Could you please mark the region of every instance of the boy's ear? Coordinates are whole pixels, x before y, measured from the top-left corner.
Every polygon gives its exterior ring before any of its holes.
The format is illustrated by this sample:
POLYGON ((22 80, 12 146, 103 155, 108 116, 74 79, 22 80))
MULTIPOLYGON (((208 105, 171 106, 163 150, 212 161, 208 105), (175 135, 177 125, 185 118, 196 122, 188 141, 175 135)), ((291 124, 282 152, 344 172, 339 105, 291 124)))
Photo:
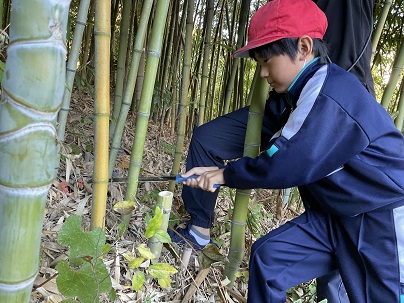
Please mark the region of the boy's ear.
POLYGON ((298 46, 298 54, 299 59, 303 60, 307 58, 308 56, 312 54, 313 48, 313 42, 312 38, 306 35, 299 37, 298 46))

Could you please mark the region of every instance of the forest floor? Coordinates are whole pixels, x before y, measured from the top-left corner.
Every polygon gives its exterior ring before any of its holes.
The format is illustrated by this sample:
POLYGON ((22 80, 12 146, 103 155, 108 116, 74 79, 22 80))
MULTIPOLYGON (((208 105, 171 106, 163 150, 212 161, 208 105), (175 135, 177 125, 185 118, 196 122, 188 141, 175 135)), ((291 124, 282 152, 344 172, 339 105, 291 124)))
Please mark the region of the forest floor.
MULTIPOLYGON (((137 255, 137 246, 148 243, 145 236, 146 224, 146 217, 152 213, 156 194, 169 188, 167 182, 145 182, 139 184, 136 203, 128 230, 122 237, 118 232, 120 217, 112 208, 114 204, 124 200, 125 190, 125 183, 110 183, 108 190, 105 233, 107 242, 111 245, 111 250, 104 256, 103 260, 107 267, 116 296, 115 302, 246 302, 248 262, 250 247, 257 237, 266 233, 299 214, 303 210, 298 201, 284 205, 282 191, 257 190, 252 193, 251 198, 252 203, 250 220, 255 220, 254 230, 246 229, 246 253, 240 268, 240 273, 232 288, 226 287, 226 282, 223 276, 224 262, 216 262, 207 269, 202 269, 197 255, 202 253, 193 252, 188 265, 184 267, 173 249, 163 248, 159 261, 173 266, 179 271, 171 276, 171 287, 161 288, 155 279, 148 279, 143 288, 136 293, 131 287, 134 272, 125 256, 129 254, 137 255)), ((68 258, 68 249, 57 242, 58 233, 66 219, 72 215, 82 216, 84 229, 89 231, 92 197, 92 188, 90 182, 92 178, 94 160, 93 151, 94 127, 93 98, 87 93, 74 91, 72 99, 71 109, 66 129, 65 150, 58 177, 53 183, 48 195, 41 246, 40 272, 35 282, 30 303, 47 302, 61 302, 63 298, 57 288, 56 281, 58 273, 55 267, 58 262, 68 258)), ((141 176, 168 176, 171 172, 176 136, 171 134, 170 129, 160 126, 159 122, 150 122, 145 143, 141 176)), ((212 231, 212 238, 219 246, 218 253, 225 259, 229 249, 231 212, 234 200, 234 191, 222 187, 217 203, 216 216, 212 231)), ((121 146, 123 151, 119 154, 116 163, 116 172, 121 176, 127 176, 135 127, 134 115, 130 115, 127 120, 121 146)), ((288 302, 315 302, 315 282, 311 281, 288 291, 288 302)), ((188 218, 182 206, 181 193, 181 185, 177 185, 174 194, 172 217, 177 219, 177 223, 185 223, 188 218)), ((185 158, 190 138, 186 138, 183 153, 185 158)), ((100 302, 111 302, 106 296, 101 296, 100 302)))

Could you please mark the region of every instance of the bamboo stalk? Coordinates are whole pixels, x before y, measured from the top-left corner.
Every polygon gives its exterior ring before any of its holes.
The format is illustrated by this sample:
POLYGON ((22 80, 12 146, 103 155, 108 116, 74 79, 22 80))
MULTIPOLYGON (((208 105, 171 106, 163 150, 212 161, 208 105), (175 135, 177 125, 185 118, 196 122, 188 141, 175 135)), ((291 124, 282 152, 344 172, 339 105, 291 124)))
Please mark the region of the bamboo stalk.
POLYGON ((206 28, 204 40, 203 61, 202 70, 201 89, 200 94, 199 111, 198 124, 199 126, 203 124, 205 119, 205 115, 207 94, 208 86, 207 87, 208 79, 208 66, 211 47, 210 48, 211 38, 211 32, 213 24, 214 6, 214 0, 209 0, 207 5, 206 28))
POLYGON ((93 197, 91 223, 91 229, 98 227, 104 229, 108 183, 108 160, 109 138, 110 94, 110 64, 110 31, 111 2, 108 0, 99 0, 96 2, 95 23, 94 29, 96 54, 95 59, 95 123, 94 158, 93 197))
POLYGON ((28 1, 14 0, 11 14, 10 37, 4 74, 0 107, 0 238, 0 303, 18 303, 29 302, 32 287, 39 268, 39 256, 43 221, 48 190, 56 176, 55 166, 57 162, 56 127, 57 112, 61 104, 65 84, 66 31, 69 8, 69 1, 28 1))
MULTIPOLYGON (((169 220, 171 209, 173 197, 173 193, 169 191, 163 191, 158 194, 157 202, 157 206, 159 206, 163 212, 163 219, 162 223, 160 227, 160 230, 165 231, 167 231, 169 220)), ((148 244, 148 248, 149 246, 150 250, 156 257, 154 261, 158 260, 160 256, 163 245, 163 243, 159 241, 157 237, 155 236, 154 236, 149 239, 148 244)))
POLYGON ((382 32, 389 13, 390 8, 392 4, 392 0, 385 0, 384 3, 383 9, 378 21, 376 28, 373 33, 372 38, 372 57, 371 61, 373 61, 374 54, 376 53, 377 46, 379 42, 380 38, 382 32))
POLYGON ((388 109, 389 105, 398 81, 401 74, 403 70, 404 64, 404 41, 402 41, 398 51, 397 52, 394 62, 391 74, 387 85, 384 91, 381 102, 382 106, 386 109, 388 109))
POLYGON ((138 73, 140 60, 142 56, 144 41, 146 35, 147 25, 149 21, 150 13, 153 6, 153 0, 147 0, 143 2, 141 17, 134 44, 133 55, 129 72, 128 79, 123 100, 120 106, 120 112, 116 124, 113 137, 109 159, 109 177, 112 177, 114 166, 116 160, 123 134, 126 120, 131 106, 138 73))
MULTIPOLYGON (((145 143, 148 121, 149 121, 150 111, 156 77, 162 46, 163 37, 170 0, 158 0, 156 10, 147 56, 144 83, 142 91, 136 123, 136 130, 131 155, 127 190, 125 194, 125 200, 130 201, 134 199, 137 190, 138 182, 138 178, 140 171, 143 152, 145 143)), ((127 227, 129 223, 131 214, 122 216, 122 222, 127 227)))
MULTIPOLYGON (((177 140, 173 164, 172 173, 175 174, 179 171, 180 163, 182 159, 182 151, 184 143, 186 125, 187 115, 189 103, 188 97, 188 93, 190 81, 191 62, 192 48, 192 34, 194 25, 193 22, 193 16, 195 4, 195 0, 189 0, 188 3, 186 23, 186 32, 185 47, 183 63, 182 78, 181 88, 180 95, 180 103, 178 112, 179 116, 177 131, 177 140)), ((169 191, 174 191, 175 187, 175 182, 170 182, 169 187, 169 191)))
POLYGON ((82 0, 80 2, 79 11, 77 16, 72 45, 67 64, 66 81, 66 86, 64 92, 62 106, 59 112, 58 117, 58 137, 59 141, 64 141, 67 118, 70 106, 71 95, 72 91, 77 68, 76 69, 81 46, 83 35, 86 25, 87 20, 87 16, 91 0, 82 0))
POLYGON ((110 132, 110 137, 113 137, 120 112, 121 108, 123 95, 124 91, 124 81, 126 73, 126 54, 128 49, 129 37, 129 29, 131 17, 132 0, 124 0, 122 6, 122 16, 120 28, 119 48, 118 53, 116 77, 115 94, 114 102, 113 111, 111 119, 110 132))
MULTIPOLYGON (((231 232, 230 247, 228 255, 228 262, 225 267, 225 275, 230 281, 229 287, 233 286, 235 279, 235 275, 238 270, 244 255, 245 243, 245 229, 248 211, 249 197, 252 190, 237 190, 236 195, 233 215, 232 219, 231 232)), ((253 91, 252 101, 250 106, 245 141, 244 151, 243 156, 255 157, 259 154, 260 144, 260 137, 264 110, 269 88, 267 81, 263 78, 257 78, 253 91)), ((258 65, 254 76, 256 77, 260 71, 258 65)))
MULTIPOLYGON (((244 39, 245 27, 246 29, 249 9, 251 0, 243 0, 241 4, 239 26, 237 36, 236 49, 240 48, 244 39)), ((232 65, 230 74, 229 79, 226 85, 226 90, 224 104, 224 109, 223 113, 225 114, 229 113, 230 101, 234 85, 236 73, 239 65, 240 60, 234 60, 232 65)))
POLYGON ((404 80, 402 80, 400 93, 400 97, 398 107, 398 115, 395 120, 395 125, 399 131, 403 132, 404 116, 404 80))

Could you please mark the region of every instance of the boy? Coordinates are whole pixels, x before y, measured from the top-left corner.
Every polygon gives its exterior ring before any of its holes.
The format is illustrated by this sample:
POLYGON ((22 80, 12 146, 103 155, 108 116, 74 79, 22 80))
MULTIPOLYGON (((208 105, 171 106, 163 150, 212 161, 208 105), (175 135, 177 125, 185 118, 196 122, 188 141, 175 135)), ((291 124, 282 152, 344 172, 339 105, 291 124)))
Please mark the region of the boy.
POLYGON ((244 157, 223 167, 196 167, 183 174, 184 177, 194 174, 201 175, 196 179, 190 179, 184 184, 202 189, 208 193, 215 191, 214 184, 222 184, 237 188, 284 188, 298 186, 306 211, 300 216, 258 240, 253 246, 250 262, 249 302, 284 302, 286 289, 339 268, 351 302, 399 302, 400 285, 404 280, 404 139, 392 122, 390 117, 354 76, 333 64, 325 64, 326 48, 322 40, 327 26, 327 20, 323 12, 310 0, 274 0, 259 9, 251 19, 248 44, 235 53, 236 57, 253 57, 261 67, 260 76, 266 78, 273 89, 270 97, 272 101, 267 107, 265 115, 272 115, 266 127, 278 130, 269 141, 268 148, 255 159, 244 157))

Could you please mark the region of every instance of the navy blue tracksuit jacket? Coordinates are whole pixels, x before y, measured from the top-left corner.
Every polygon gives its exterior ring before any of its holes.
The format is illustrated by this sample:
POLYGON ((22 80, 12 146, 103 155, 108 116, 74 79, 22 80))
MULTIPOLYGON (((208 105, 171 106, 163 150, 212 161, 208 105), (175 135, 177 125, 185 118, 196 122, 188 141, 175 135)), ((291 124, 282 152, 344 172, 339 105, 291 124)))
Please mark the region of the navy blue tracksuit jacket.
POLYGON ((279 188, 298 187, 306 209, 304 214, 258 240, 253 246, 250 263, 249 302, 285 302, 285 290, 292 286, 339 268, 351 302, 399 302, 400 285, 404 280, 404 236, 403 232, 404 216, 404 140, 402 135, 395 127, 390 116, 365 89, 355 76, 333 64, 325 65, 313 61, 300 76, 286 95, 273 93, 265 113, 273 125, 268 126, 280 129, 269 141, 268 148, 255 158, 244 157, 225 166, 224 175, 227 186, 243 189, 254 188, 279 188))

